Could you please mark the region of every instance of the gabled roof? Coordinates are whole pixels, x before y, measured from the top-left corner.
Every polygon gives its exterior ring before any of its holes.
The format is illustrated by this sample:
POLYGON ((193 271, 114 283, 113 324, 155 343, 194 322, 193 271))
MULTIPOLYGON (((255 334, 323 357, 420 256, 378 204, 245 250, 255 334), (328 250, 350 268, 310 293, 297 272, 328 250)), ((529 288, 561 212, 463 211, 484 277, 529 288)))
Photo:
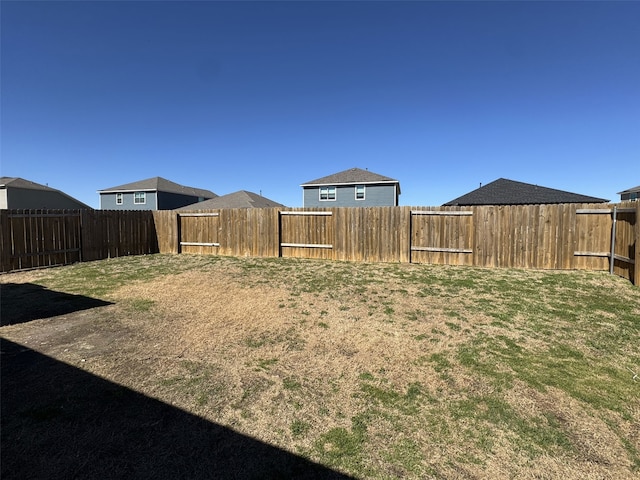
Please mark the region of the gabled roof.
POLYGON ((616 193, 619 195, 630 193, 640 193, 640 186, 637 186, 632 188, 616 193))
POLYGON ((358 168, 353 168, 301 184, 301 187, 306 187, 326 185, 340 185, 363 184, 398 184, 398 194, 399 192, 399 181, 395 179, 372 172, 358 168))
POLYGON ((161 177, 151 178, 101 190, 97 193, 114 193, 121 192, 144 191, 154 191, 172 193, 195 196, 195 197, 214 198, 218 195, 208 190, 185 186, 175 183, 161 177))
POLYGON ((60 192, 59 191, 48 186, 39 184, 28 180, 23 179, 19 177, 0 177, 0 188, 5 188, 7 187, 25 189, 60 192))
POLYGON ((537 204, 582 203, 606 203, 608 200, 525 183, 501 178, 492 182, 444 204, 445 206, 462 205, 514 205, 537 204))
POLYGON ((0 177, 0 189, 12 188, 42 191, 53 192, 65 197, 78 204, 78 208, 92 209, 93 208, 60 190, 52 188, 46 185, 39 184, 19 177, 0 177))
POLYGON ((241 190, 236 192, 224 195, 208 200, 202 202, 198 202, 181 208, 178 210, 198 210, 211 209, 234 208, 257 208, 284 207, 284 205, 252 192, 241 190))

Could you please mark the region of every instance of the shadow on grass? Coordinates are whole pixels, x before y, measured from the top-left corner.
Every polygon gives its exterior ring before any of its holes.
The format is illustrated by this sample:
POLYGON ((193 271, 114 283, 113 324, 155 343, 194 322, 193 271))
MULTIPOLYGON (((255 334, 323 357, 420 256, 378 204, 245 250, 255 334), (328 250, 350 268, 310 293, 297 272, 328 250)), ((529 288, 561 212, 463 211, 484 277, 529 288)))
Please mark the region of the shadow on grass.
POLYGON ((0 318, 0 326, 29 322, 33 320, 42 319, 108 305, 112 303, 105 301, 80 295, 75 295, 48 289, 40 285, 28 283, 24 284, 16 284, 10 283, 0 286, 1 313, 0 318))
POLYGON ((351 478, 300 457, 256 440, 80 370, 5 339, 0 339, 2 392, 1 413, 2 462, 0 476, 4 479, 119 479, 123 478, 176 479, 346 479, 351 478))

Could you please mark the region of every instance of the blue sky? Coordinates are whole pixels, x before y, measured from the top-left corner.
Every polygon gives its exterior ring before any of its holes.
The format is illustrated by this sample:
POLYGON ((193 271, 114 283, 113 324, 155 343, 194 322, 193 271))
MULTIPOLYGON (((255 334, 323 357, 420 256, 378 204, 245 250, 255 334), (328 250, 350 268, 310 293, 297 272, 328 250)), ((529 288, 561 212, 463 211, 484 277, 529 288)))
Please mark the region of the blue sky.
POLYGON ((290 206, 302 206, 302 183, 356 166, 400 180, 400 205, 428 206, 441 204, 501 177, 614 200, 617 192, 640 184, 640 2, 133 2, 16 2, 3 0, 1 4, 1 175, 26 178, 62 190, 95 208, 99 207, 98 190, 158 175, 185 185, 209 189, 221 195, 243 189, 255 192, 290 206))

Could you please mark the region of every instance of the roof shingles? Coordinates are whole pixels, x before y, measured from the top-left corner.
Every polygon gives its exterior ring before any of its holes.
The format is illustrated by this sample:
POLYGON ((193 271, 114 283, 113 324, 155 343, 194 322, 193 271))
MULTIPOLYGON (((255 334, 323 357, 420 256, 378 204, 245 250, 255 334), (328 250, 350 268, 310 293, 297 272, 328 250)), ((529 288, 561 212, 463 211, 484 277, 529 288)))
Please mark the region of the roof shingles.
POLYGON ((198 210, 211 209, 234 208, 259 208, 284 207, 284 205, 252 192, 241 190, 236 192, 224 195, 206 201, 195 203, 181 208, 178 210, 198 210))
POLYGON ((583 203, 606 203, 608 200, 525 183, 501 178, 474 190, 443 205, 448 206, 458 205, 462 206, 481 205, 515 205, 538 204, 583 203))
POLYGON ((345 184, 368 183, 399 183, 398 180, 365 170, 357 168, 351 168, 337 173, 304 183, 300 186, 333 185, 345 184))
POLYGON ((99 193, 110 193, 128 191, 155 191, 203 197, 207 199, 218 197, 215 193, 208 190, 185 186, 175 183, 161 177, 151 178, 105 189, 99 191, 99 193))

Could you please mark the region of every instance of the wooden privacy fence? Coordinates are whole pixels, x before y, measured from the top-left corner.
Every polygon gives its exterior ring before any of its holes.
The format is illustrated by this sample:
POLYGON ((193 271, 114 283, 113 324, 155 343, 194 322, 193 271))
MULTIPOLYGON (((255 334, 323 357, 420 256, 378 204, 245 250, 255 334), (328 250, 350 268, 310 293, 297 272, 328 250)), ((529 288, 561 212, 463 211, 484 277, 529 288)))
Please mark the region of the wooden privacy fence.
POLYGON ((296 257, 375 262, 402 262, 517 268, 609 270, 640 285, 638 250, 640 202, 628 202, 624 204, 583 204, 453 207, 390 207, 310 209, 229 209, 202 211, 198 213, 154 212, 160 252, 207 253, 236 256, 296 257))
POLYGON ((159 253, 156 229, 152 213, 148 211, 61 210, 0 210, 0 271, 4 272, 110 258, 128 255, 159 253))
POLYGON ((0 247, 0 253, 2 261, 2 271, 10 271, 42 266, 66 264, 82 261, 81 242, 81 216, 80 211, 61 210, 57 211, 31 210, 2 210, 0 214, 0 229, 2 236, 0 247))
POLYGON ((607 209, 576 209, 576 215, 607 217, 605 221, 598 219, 585 220, 598 227, 603 223, 609 228, 604 228, 600 236, 606 235, 608 229, 610 233, 610 240, 606 250, 607 243, 602 240, 599 244, 595 243, 590 243, 587 239, 582 245, 586 244, 587 250, 576 250, 573 255, 580 256, 593 257, 601 259, 600 266, 604 267, 607 263, 611 274, 617 274, 624 277, 629 277, 633 282, 634 274, 640 266, 638 260, 639 253, 638 249, 640 213, 637 207, 626 207, 615 206, 607 209), (629 271, 629 276, 625 273, 629 271))
POLYGON ((34 210, 0 210, 0 268, 2 272, 130 255, 157 253, 192 253, 237 256, 319 258, 350 261, 424 263, 489 267, 607 270, 640 285, 640 220, 640 201, 617 204, 587 204, 454 207, 384 207, 313 209, 226 209, 195 212, 166 211, 34 210))

